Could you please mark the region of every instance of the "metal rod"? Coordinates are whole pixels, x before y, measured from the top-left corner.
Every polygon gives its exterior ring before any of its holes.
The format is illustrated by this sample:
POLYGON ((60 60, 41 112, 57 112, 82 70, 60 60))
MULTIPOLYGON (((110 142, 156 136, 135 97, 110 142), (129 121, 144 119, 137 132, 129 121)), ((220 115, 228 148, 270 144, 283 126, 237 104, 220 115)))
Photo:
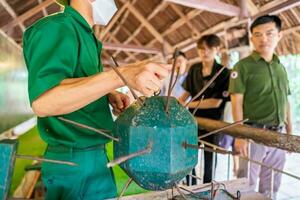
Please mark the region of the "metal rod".
POLYGON ((197 197, 197 199, 201 198, 198 196, 200 195, 198 195, 194 192, 183 187, 178 186, 180 187, 178 188, 187 192, 191 195, 195 197, 197 197))
POLYGON ((199 177, 195 176, 191 174, 188 175, 191 176, 191 177, 199 180, 203 180, 199 177))
POLYGON ((79 166, 75 163, 67 161, 55 160, 51 159, 47 159, 40 157, 31 156, 25 155, 16 155, 16 158, 22 159, 33 160, 44 162, 59 164, 73 166, 79 166))
POLYGON ((177 69, 176 67, 176 76, 173 84, 171 88, 171 93, 175 87, 178 80, 180 73, 179 75, 180 69, 180 65, 177 69))
POLYGON ((114 63, 116 66, 116 67, 112 65, 111 66, 112 68, 121 79, 123 82, 129 89, 133 96, 137 101, 139 105, 142 105, 143 103, 136 93, 135 93, 133 89, 129 84, 127 80, 125 78, 120 72, 117 68, 118 66, 119 68, 119 66, 115 58, 112 55, 112 59, 114 63))
POLYGON ((236 126, 240 124, 242 124, 247 121, 248 121, 248 119, 244 119, 244 120, 237 121, 228 125, 225 126, 221 128, 210 132, 205 134, 198 137, 198 139, 202 139, 209 136, 220 132, 229 128, 235 127, 236 126))
POLYGON ((231 164, 230 159, 230 154, 228 154, 228 158, 227 169, 227 181, 229 181, 230 177, 230 168, 231 164))
MULTIPOLYGON (((212 157, 213 161, 212 159, 212 180, 216 179, 215 178, 215 174, 216 168, 215 164, 216 166, 216 161, 217 153, 215 152, 211 153, 213 154, 212 157)), ((215 147, 212 149, 216 150, 215 147)))
POLYGON ((131 183, 132 183, 133 179, 131 177, 126 183, 121 192, 119 198, 118 196, 117 200, 120 200, 123 196, 125 192, 128 188, 131 183))
POLYGON ((270 194, 270 198, 273 199, 274 189, 274 170, 273 169, 269 169, 271 170, 271 178, 270 182, 271 186, 270 189, 271 187, 270 191, 271 189, 270 194))
POLYGON ((98 133, 105 137, 109 138, 117 142, 119 142, 119 139, 107 134, 108 132, 107 130, 97 129, 83 124, 67 119, 62 117, 58 117, 58 119, 59 119, 70 124, 77 126, 81 128, 93 131, 98 133))
POLYGON ((201 98, 201 99, 198 103, 192 114, 194 117, 199 108, 201 103, 203 100, 205 96, 203 94, 201 98))
POLYGON ((207 147, 199 147, 198 145, 194 145, 188 144, 185 142, 183 142, 182 146, 185 148, 203 149, 206 151, 221 153, 222 154, 229 154, 235 156, 237 156, 245 160, 259 165, 275 171, 289 176, 294 178, 298 180, 300 180, 300 177, 299 177, 295 175, 273 167, 265 164, 261 162, 251 159, 251 158, 239 155, 239 153, 233 151, 229 151, 225 149, 211 143, 202 140, 198 140, 202 143, 206 145, 211 147, 215 147, 216 149, 215 151, 211 148, 207 147))
POLYGON ((118 158, 114 160, 109 162, 108 164, 107 162, 107 166, 108 168, 113 167, 116 165, 120 164, 128 160, 139 156, 142 155, 151 153, 152 149, 152 143, 150 142, 147 147, 146 149, 138 151, 134 153, 121 157, 118 158))
POLYGON ((182 199, 188 200, 184 193, 181 191, 177 184, 175 184, 175 187, 180 195, 184 198, 182 199))
POLYGON ((174 57, 173 55, 174 60, 172 68, 170 80, 168 90, 167 100, 165 108, 165 112, 168 113, 169 109, 170 99, 172 91, 172 85, 175 71, 176 65, 176 61, 179 54, 179 52, 177 48, 175 50, 174 57))
POLYGON ((198 93, 198 94, 193 97, 190 101, 186 103, 184 107, 188 107, 188 105, 204 93, 205 91, 221 73, 226 67, 227 66, 223 66, 208 82, 198 93))

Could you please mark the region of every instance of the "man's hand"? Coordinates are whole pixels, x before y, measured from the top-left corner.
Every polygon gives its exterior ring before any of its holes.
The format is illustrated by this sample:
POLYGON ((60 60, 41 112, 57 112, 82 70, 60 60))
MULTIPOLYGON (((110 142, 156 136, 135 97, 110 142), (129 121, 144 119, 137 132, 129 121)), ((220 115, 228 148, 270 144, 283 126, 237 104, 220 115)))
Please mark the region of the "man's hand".
POLYGON ((151 62, 142 62, 133 65, 120 67, 120 70, 125 79, 128 81, 130 87, 140 92, 147 97, 151 96, 156 92, 161 89, 162 85, 163 85, 163 81, 170 73, 172 66, 171 64, 153 63, 155 62, 149 63, 151 62))
POLYGON ((234 145, 234 149, 238 154, 239 152, 239 155, 247 157, 248 155, 248 144, 247 140, 241 139, 235 139, 234 145))
POLYGON ((181 55, 177 57, 175 65, 177 73, 180 73, 178 74, 183 75, 186 71, 188 62, 186 58, 183 56, 181 55))
POLYGON ((111 105, 113 109, 113 114, 117 116, 121 113, 128 107, 130 102, 130 98, 126 95, 117 91, 114 91, 108 94, 109 103, 111 104, 111 105))

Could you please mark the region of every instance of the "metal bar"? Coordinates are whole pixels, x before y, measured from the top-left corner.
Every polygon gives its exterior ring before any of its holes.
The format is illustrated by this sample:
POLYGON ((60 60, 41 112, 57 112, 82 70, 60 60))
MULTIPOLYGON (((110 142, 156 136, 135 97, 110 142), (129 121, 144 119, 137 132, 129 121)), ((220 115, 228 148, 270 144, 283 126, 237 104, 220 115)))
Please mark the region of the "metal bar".
POLYGON ((167 100, 165 108, 165 112, 168 113, 169 108, 170 98, 172 91, 172 87, 174 75, 176 66, 176 61, 179 54, 179 53, 178 49, 175 49, 174 58, 173 56, 174 60, 172 68, 170 80, 168 90, 167 100))
POLYGON ((112 68, 121 79, 124 83, 129 89, 133 96, 137 101, 139 105, 142 105, 143 103, 138 96, 134 91, 132 87, 130 86, 128 82, 124 77, 119 71, 117 68, 118 66, 119 68, 119 66, 115 58, 113 56, 112 58, 113 62, 115 63, 116 67, 115 66, 111 66, 112 68))
POLYGON ((16 158, 22 159, 33 160, 44 162, 54 163, 56 164, 60 164, 72 166, 78 166, 78 164, 71 162, 58 160, 48 159, 43 158, 39 157, 30 156, 26 155, 16 155, 16 158))
POLYGON ((274 191, 274 170, 273 169, 269 169, 271 170, 271 176, 270 185, 271 183, 270 187, 271 185, 270 190, 271 190, 270 193, 270 198, 273 199, 274 191))
POLYGON ((240 124, 242 124, 247 121, 248 121, 248 119, 244 119, 244 120, 237 121, 228 125, 225 126, 221 128, 210 132, 205 134, 198 137, 198 139, 202 139, 209 136, 220 132, 229 128, 235 127, 236 126, 240 124))
POLYGON ((150 142, 147 147, 146 149, 138 151, 128 155, 121 157, 118 158, 114 160, 109 162, 107 165, 108 168, 113 167, 116 165, 120 164, 128 160, 136 157, 142 155, 151 153, 152 149, 152 143, 150 142))
POLYGON ((188 199, 185 195, 180 189, 176 183, 175 186, 175 187, 180 195, 184 198, 182 199, 188 200, 188 199))
POLYGON ((227 66, 223 66, 209 81, 198 93, 197 95, 196 95, 187 103, 186 104, 184 107, 188 107, 188 105, 204 93, 205 91, 221 73, 226 67, 227 66))
POLYGON ((131 183, 132 183, 133 179, 131 177, 126 183, 121 192, 119 198, 118 196, 117 200, 120 200, 123 196, 125 192, 128 188, 131 183))
POLYGON ((192 114, 194 117, 196 113, 199 108, 201 103, 203 100, 205 96, 203 94, 202 96, 196 107, 193 112, 192 114))
POLYGON ((107 134, 108 132, 107 130, 97 129, 83 124, 67 119, 62 117, 58 117, 58 119, 59 119, 70 124, 77 126, 81 128, 93 131, 98 133, 105 137, 109 138, 117 142, 119 141, 119 139, 107 134))
MULTIPOLYGON (((295 179, 300 180, 300 177, 299 177, 295 175, 273 167, 265 164, 261 162, 251 159, 251 158, 239 155, 238 153, 233 151, 229 151, 216 145, 210 143, 202 140, 199 140, 206 145, 211 147, 215 147, 216 149, 216 151, 215 152, 223 154, 228 154, 232 155, 237 156, 247 161, 252 162, 254 163, 275 171, 289 176, 295 178, 295 179)), ((183 147, 188 148, 203 149, 206 151, 214 152, 215 151, 211 148, 205 147, 198 147, 200 146, 188 144, 184 142, 183 145, 183 147)))
MULTIPOLYGON (((216 156, 217 153, 215 152, 211 153, 213 154, 212 157, 213 161, 212 162, 212 180, 216 179, 215 178, 215 169, 216 171, 215 166, 216 162, 216 158, 217 154, 216 156)), ((212 149, 216 150, 215 147, 212 149)))

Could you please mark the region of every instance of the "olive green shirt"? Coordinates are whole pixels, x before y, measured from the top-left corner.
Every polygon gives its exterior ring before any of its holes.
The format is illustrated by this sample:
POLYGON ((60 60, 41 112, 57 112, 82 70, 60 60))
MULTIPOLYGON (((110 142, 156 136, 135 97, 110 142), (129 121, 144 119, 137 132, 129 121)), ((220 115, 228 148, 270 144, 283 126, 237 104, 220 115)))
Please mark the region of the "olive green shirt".
MULTIPOLYGON (((86 77, 102 72, 103 68, 100 57, 102 45, 95 37, 92 29, 83 17, 75 10, 72 7, 66 6, 63 12, 49 16, 40 20, 26 30, 23 39, 24 55, 29 74, 28 83, 28 88, 30 104, 41 95, 52 88, 59 85, 64 79, 86 77)), ((57 117, 50 117, 38 118, 38 128, 42 138, 49 144, 54 145, 60 144, 72 147, 82 148, 108 142, 108 139, 94 132, 71 125, 59 120, 57 117)), ((68 119, 96 128, 112 130, 113 122, 109 107, 107 95, 72 113, 62 116, 68 119)))
POLYGON ((229 88, 229 93, 239 93, 244 95, 243 110, 243 115, 244 119, 248 118, 249 122, 270 125, 284 125, 284 121, 286 116, 286 111, 288 100, 288 96, 290 93, 288 78, 284 67, 280 62, 279 58, 275 55, 270 63, 266 62, 257 52, 253 52, 251 55, 238 62, 234 67, 231 73, 229 88))

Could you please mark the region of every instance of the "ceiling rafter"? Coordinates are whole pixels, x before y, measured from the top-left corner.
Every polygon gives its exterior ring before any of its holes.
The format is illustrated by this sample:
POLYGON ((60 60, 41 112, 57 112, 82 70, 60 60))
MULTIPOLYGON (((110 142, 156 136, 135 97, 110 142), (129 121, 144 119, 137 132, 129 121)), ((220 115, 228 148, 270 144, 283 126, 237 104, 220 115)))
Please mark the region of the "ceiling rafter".
POLYGON ((233 16, 239 16, 240 14, 240 8, 231 4, 225 3, 218 0, 164 0, 171 3, 181 4, 180 5, 197 9, 205 10, 211 12, 220 14, 224 15, 233 16))
MULTIPOLYGON (((186 14, 186 18, 180 18, 174 22, 171 26, 162 33, 162 37, 163 35, 164 37, 172 32, 176 30, 186 23, 186 20, 190 20, 194 18, 200 14, 200 13, 204 11, 201 10, 195 9, 186 14)), ((152 46, 156 41, 156 39, 153 39, 144 46, 152 46)), ((194 40, 192 38, 188 38, 192 41, 194 40)), ((127 61, 126 59, 125 61, 127 61)))
POLYGON ((19 23, 23 22, 34 15, 39 12, 44 8, 47 7, 53 3, 54 3, 54 0, 45 0, 45 1, 33 8, 24 13, 25 14, 20 15, 12 21, 6 25, 0 28, 5 31, 9 30, 9 29, 14 27, 19 23))
MULTIPOLYGON (((47 16, 48 14, 47 9, 44 7, 42 10, 44 16, 47 16)), ((40 5, 43 1, 42 0, 38 0, 38 2, 40 5)))
MULTIPOLYGON (((142 22, 141 25, 129 36, 131 37, 129 37, 122 43, 126 44, 130 43, 140 32, 143 29, 144 25, 142 22)), ((157 6, 156 7, 149 15, 147 18, 148 22, 149 21, 154 17, 155 17, 157 13, 167 6, 163 1, 162 3, 157 6)), ((120 52, 118 51, 113 55, 116 55, 120 52)))
POLYGON ((189 18, 185 15, 184 14, 178 7, 176 4, 170 4, 170 5, 172 8, 176 13, 176 14, 180 16, 180 18, 182 18, 188 26, 193 32, 193 33, 197 34, 194 36, 197 37, 201 34, 200 33, 188 19, 189 18))
POLYGON ((131 3, 132 2, 129 1, 125 2, 119 11, 118 11, 110 22, 100 34, 99 36, 98 36, 100 40, 103 40, 106 35, 111 29, 118 20, 119 18, 131 3))
MULTIPOLYGON (((271 3, 264 5, 266 6, 261 7, 260 12, 255 14, 254 16, 251 16, 252 19, 257 17, 261 15, 261 13, 268 13, 270 12, 278 14, 281 12, 283 12, 288 8, 290 9, 298 5, 300 1, 298 0, 289 0, 291 1, 284 2, 280 4, 274 4, 274 6, 273 7, 269 5, 271 3)), ((217 33, 224 30, 225 26, 227 28, 232 26, 233 25, 244 24, 248 22, 247 18, 244 20, 240 20, 236 17, 234 17, 230 19, 219 23, 203 32, 202 31, 202 35, 213 33, 217 33)), ((192 41, 189 39, 186 40, 174 46, 178 47, 180 49, 184 49, 188 51, 189 50, 194 47, 193 44, 196 41, 192 41)), ((285 34, 287 33, 286 31, 285 34)))
MULTIPOLYGON (((12 17, 14 18, 12 19, 16 19, 17 17, 17 15, 12 7, 8 4, 6 0, 0 0, 0 3, 11 16, 12 17)), ((21 22, 16 23, 19 25, 22 31, 25 31, 26 28, 25 25, 21 22)))

